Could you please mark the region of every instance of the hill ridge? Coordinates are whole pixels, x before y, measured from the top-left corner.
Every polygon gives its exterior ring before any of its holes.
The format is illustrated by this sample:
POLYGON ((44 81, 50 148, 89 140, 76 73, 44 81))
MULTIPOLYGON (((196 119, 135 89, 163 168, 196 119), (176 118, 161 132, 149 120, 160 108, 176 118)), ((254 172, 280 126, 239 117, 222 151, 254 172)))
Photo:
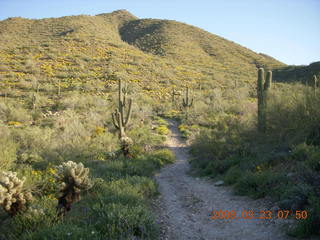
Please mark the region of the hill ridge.
MULTIPOLYGON (((230 88, 234 86, 234 81, 238 81, 240 86, 248 85, 254 87, 257 67, 261 66, 272 70, 286 65, 272 58, 264 56, 233 42, 193 26, 173 20, 150 19, 139 19, 126 10, 118 10, 110 13, 102 13, 95 16, 84 15, 68 16, 57 18, 49 18, 34 20, 19 18, 8 20, 0 21, 0 77, 13 84, 21 85, 16 79, 24 80, 30 85, 30 79, 38 78, 47 83, 61 81, 65 84, 66 90, 92 85, 89 89, 101 89, 105 86, 114 84, 114 80, 120 76, 129 82, 135 82, 153 97, 170 98, 170 89, 167 85, 175 85, 181 88, 187 84, 196 88, 200 87, 209 89, 216 87, 230 88)), ((23 84, 22 89, 27 92, 31 89, 23 84)))

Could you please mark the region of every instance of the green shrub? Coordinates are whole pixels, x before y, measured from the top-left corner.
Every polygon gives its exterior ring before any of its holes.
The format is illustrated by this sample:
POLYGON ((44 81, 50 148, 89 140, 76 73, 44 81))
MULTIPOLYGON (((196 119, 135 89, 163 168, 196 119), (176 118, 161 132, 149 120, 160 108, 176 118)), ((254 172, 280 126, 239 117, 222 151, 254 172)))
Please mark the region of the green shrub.
POLYGON ((244 173, 244 174, 235 185, 236 193, 242 195, 249 195, 255 198, 260 198, 264 197, 269 194, 272 194, 274 189, 277 185, 283 176, 280 175, 272 172, 273 171, 263 171, 261 172, 248 172, 244 173))
POLYGON ((319 196, 317 197, 313 195, 309 199, 309 207, 306 208, 308 214, 307 218, 303 220, 299 220, 295 228, 290 231, 289 235, 296 237, 303 238, 309 237, 312 235, 320 235, 319 224, 320 226, 320 198, 319 196))
POLYGON ((166 149, 160 149, 162 150, 157 150, 152 153, 144 155, 140 155, 135 158, 131 159, 128 161, 125 160, 125 172, 130 175, 146 176, 150 176, 158 169, 166 164, 175 162, 175 157, 174 155, 170 150, 166 149))
POLYGON ((161 125, 168 126, 169 124, 167 121, 160 117, 156 116, 154 116, 153 119, 154 119, 154 123, 158 125, 161 125))
POLYGON ((312 186, 306 184, 300 183, 295 183, 297 184, 288 185, 284 191, 282 193, 280 197, 279 206, 284 209, 297 210, 299 210, 304 209, 308 202, 308 199, 310 195, 311 195, 313 191, 312 186))
POLYGON ((4 121, 11 122, 9 121, 23 123, 27 123, 32 120, 28 110, 23 107, 22 104, 17 101, 8 101, 5 103, 1 102, 0 105, 0 119, 4 121))
POLYGON ((292 156, 293 160, 298 161, 305 162, 306 165, 311 169, 316 171, 320 171, 320 148, 316 146, 308 145, 304 143, 297 145, 294 149, 292 153, 292 156))
POLYGON ((53 198, 53 197, 57 190, 57 183, 54 175, 56 171, 52 165, 46 166, 48 167, 42 170, 33 168, 29 165, 24 164, 22 165, 18 165, 17 170, 19 176, 25 176, 26 180, 25 185, 31 189, 33 193, 37 196, 47 196, 53 198))
POLYGON ((154 220, 151 216, 148 210, 144 207, 129 206, 120 204, 104 204, 100 203, 92 206, 92 213, 91 217, 96 230, 105 238, 110 239, 132 239, 132 237, 137 237, 141 239, 154 239, 159 231, 154 224, 153 225, 154 220))
POLYGON ((191 131, 188 129, 187 125, 181 124, 182 125, 178 125, 180 126, 178 127, 180 131, 181 132, 183 137, 186 138, 187 138, 191 135, 191 131))
POLYGON ((156 132, 161 135, 167 135, 171 132, 170 131, 167 127, 166 125, 161 125, 156 128, 156 132))
POLYGON ((154 147, 159 145, 163 143, 164 139, 162 136, 157 135, 159 134, 154 134, 149 126, 142 126, 144 127, 134 128, 132 130, 128 131, 128 135, 134 140, 134 143, 132 147, 133 149, 133 155, 136 156, 144 152, 150 152, 154 147))
POLYGON ((57 202, 53 199, 48 197, 44 197, 42 198, 38 198, 27 211, 22 213, 18 215, 14 218, 12 220, 9 224, 11 228, 7 230, 16 237, 22 236, 20 234, 27 233, 36 232, 42 229, 42 228, 51 227, 59 221, 57 218, 55 206, 57 202), (11 230, 14 229, 14 231, 11 230))
POLYGON ((238 181, 244 173, 243 170, 240 169, 239 166, 235 165, 235 166, 230 167, 227 171, 224 177, 224 180, 226 184, 234 184, 238 182, 238 181))
POLYGON ((23 235, 23 239, 28 240, 59 240, 63 239, 78 240, 92 239, 93 240, 102 240, 103 236, 98 232, 96 230, 93 225, 76 225, 73 223, 61 223, 51 227, 44 227, 39 229, 38 231, 30 233, 26 233, 23 235))
POLYGON ((167 149, 161 149, 153 152, 150 157, 156 160, 157 161, 159 161, 161 166, 162 166, 166 164, 173 163, 175 160, 175 156, 173 152, 171 150, 167 149))
POLYGON ((16 160, 16 154, 18 147, 18 146, 13 139, 10 133, 10 131, 6 126, 0 125, 0 169, 3 170, 8 170, 12 168, 16 160))

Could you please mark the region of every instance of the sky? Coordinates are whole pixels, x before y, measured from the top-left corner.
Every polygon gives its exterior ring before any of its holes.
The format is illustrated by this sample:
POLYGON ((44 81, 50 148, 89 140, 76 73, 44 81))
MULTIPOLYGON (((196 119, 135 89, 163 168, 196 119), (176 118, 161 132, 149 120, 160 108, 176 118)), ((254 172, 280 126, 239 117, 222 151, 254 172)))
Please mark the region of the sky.
POLYGON ((258 53, 265 53, 289 65, 307 65, 316 61, 320 61, 320 0, 199 0, 195 1, 187 0, 53 0, 49 1, 41 0, 0 0, 0 21, 10 17, 22 17, 34 19, 84 14, 93 15, 110 12, 124 8, 139 18, 154 18, 175 20, 196 26, 246 47, 258 53))

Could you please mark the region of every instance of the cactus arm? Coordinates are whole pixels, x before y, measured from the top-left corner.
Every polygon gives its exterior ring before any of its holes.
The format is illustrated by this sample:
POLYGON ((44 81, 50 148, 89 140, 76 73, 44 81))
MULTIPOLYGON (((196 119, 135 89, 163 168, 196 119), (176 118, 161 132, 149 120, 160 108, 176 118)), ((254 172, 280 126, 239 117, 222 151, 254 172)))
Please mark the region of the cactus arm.
POLYGON ((259 68, 258 73, 258 79, 257 88, 258 94, 262 94, 261 93, 263 89, 263 85, 265 80, 264 79, 264 70, 263 68, 259 68))
POLYGON ((112 113, 112 119, 113 123, 117 130, 118 128, 119 130, 118 116, 118 108, 115 113, 112 113))
POLYGON ((265 91, 269 90, 272 86, 272 71, 268 71, 266 76, 266 80, 264 84, 264 89, 265 91))
POLYGON ((127 103, 126 99, 127 100, 126 98, 127 94, 125 93, 124 92, 123 97, 122 106, 125 107, 126 107, 127 103))
POLYGON ((189 103, 189 87, 186 87, 186 104, 188 107, 189 103))
POLYGON ((121 121, 122 126, 124 123, 124 116, 123 118, 124 114, 124 105, 122 100, 119 100, 119 110, 120 116, 119 121, 121 121))
POLYGON ((263 99, 264 79, 264 70, 263 68, 259 68, 258 73, 257 88, 258 106, 258 129, 260 132, 264 131, 264 127, 263 118, 264 120, 263 113, 264 115, 263 107, 264 103, 263 99))
POLYGON ((268 101, 267 103, 268 97, 268 93, 272 86, 272 71, 268 71, 266 75, 266 79, 265 80, 264 70, 263 68, 259 68, 258 73, 257 89, 258 103, 258 130, 261 132, 265 132, 267 127, 267 107, 268 101))
POLYGON ((316 75, 313 75, 313 85, 314 95, 316 95, 317 89, 317 79, 316 75))
POLYGON ((119 128, 120 130, 123 126, 122 121, 123 123, 122 118, 122 116, 120 112, 117 110, 116 113, 116 117, 119 128))
POLYGON ((119 100, 122 99, 122 93, 123 95, 122 88, 122 82, 120 78, 118 81, 118 86, 119 90, 118 88, 119 96, 119 100))
POLYGON ((119 126, 119 137, 120 139, 125 136, 124 125, 122 123, 121 114, 122 113, 118 112, 119 126))
POLYGON ((126 119, 124 125, 124 127, 126 127, 130 121, 132 113, 132 99, 129 99, 129 107, 126 119))

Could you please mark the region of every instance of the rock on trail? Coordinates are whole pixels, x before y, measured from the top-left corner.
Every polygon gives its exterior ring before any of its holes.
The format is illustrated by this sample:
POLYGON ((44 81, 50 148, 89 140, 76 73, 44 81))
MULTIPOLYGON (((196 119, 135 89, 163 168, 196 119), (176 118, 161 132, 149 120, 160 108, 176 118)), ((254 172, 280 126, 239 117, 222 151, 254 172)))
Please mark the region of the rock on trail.
POLYGON ((163 168, 155 177, 157 183, 159 188, 160 195, 157 208, 159 213, 158 221, 161 227, 161 235, 160 239, 179 240, 186 240, 190 239, 199 240, 281 240, 293 239, 288 237, 282 227, 284 220, 274 218, 270 220, 264 219, 237 219, 233 220, 221 219, 212 220, 210 214, 212 210, 237 211, 237 216, 244 211, 254 210, 256 212, 263 210, 269 210, 273 205, 267 206, 266 200, 253 200, 247 197, 236 196, 232 193, 232 189, 221 185, 215 186, 213 182, 209 180, 200 178, 195 178, 187 174, 190 168, 188 161, 190 157, 188 153, 188 147, 182 139, 176 122, 169 120, 171 133, 167 140, 167 147, 173 151, 177 158, 176 162, 163 168))

